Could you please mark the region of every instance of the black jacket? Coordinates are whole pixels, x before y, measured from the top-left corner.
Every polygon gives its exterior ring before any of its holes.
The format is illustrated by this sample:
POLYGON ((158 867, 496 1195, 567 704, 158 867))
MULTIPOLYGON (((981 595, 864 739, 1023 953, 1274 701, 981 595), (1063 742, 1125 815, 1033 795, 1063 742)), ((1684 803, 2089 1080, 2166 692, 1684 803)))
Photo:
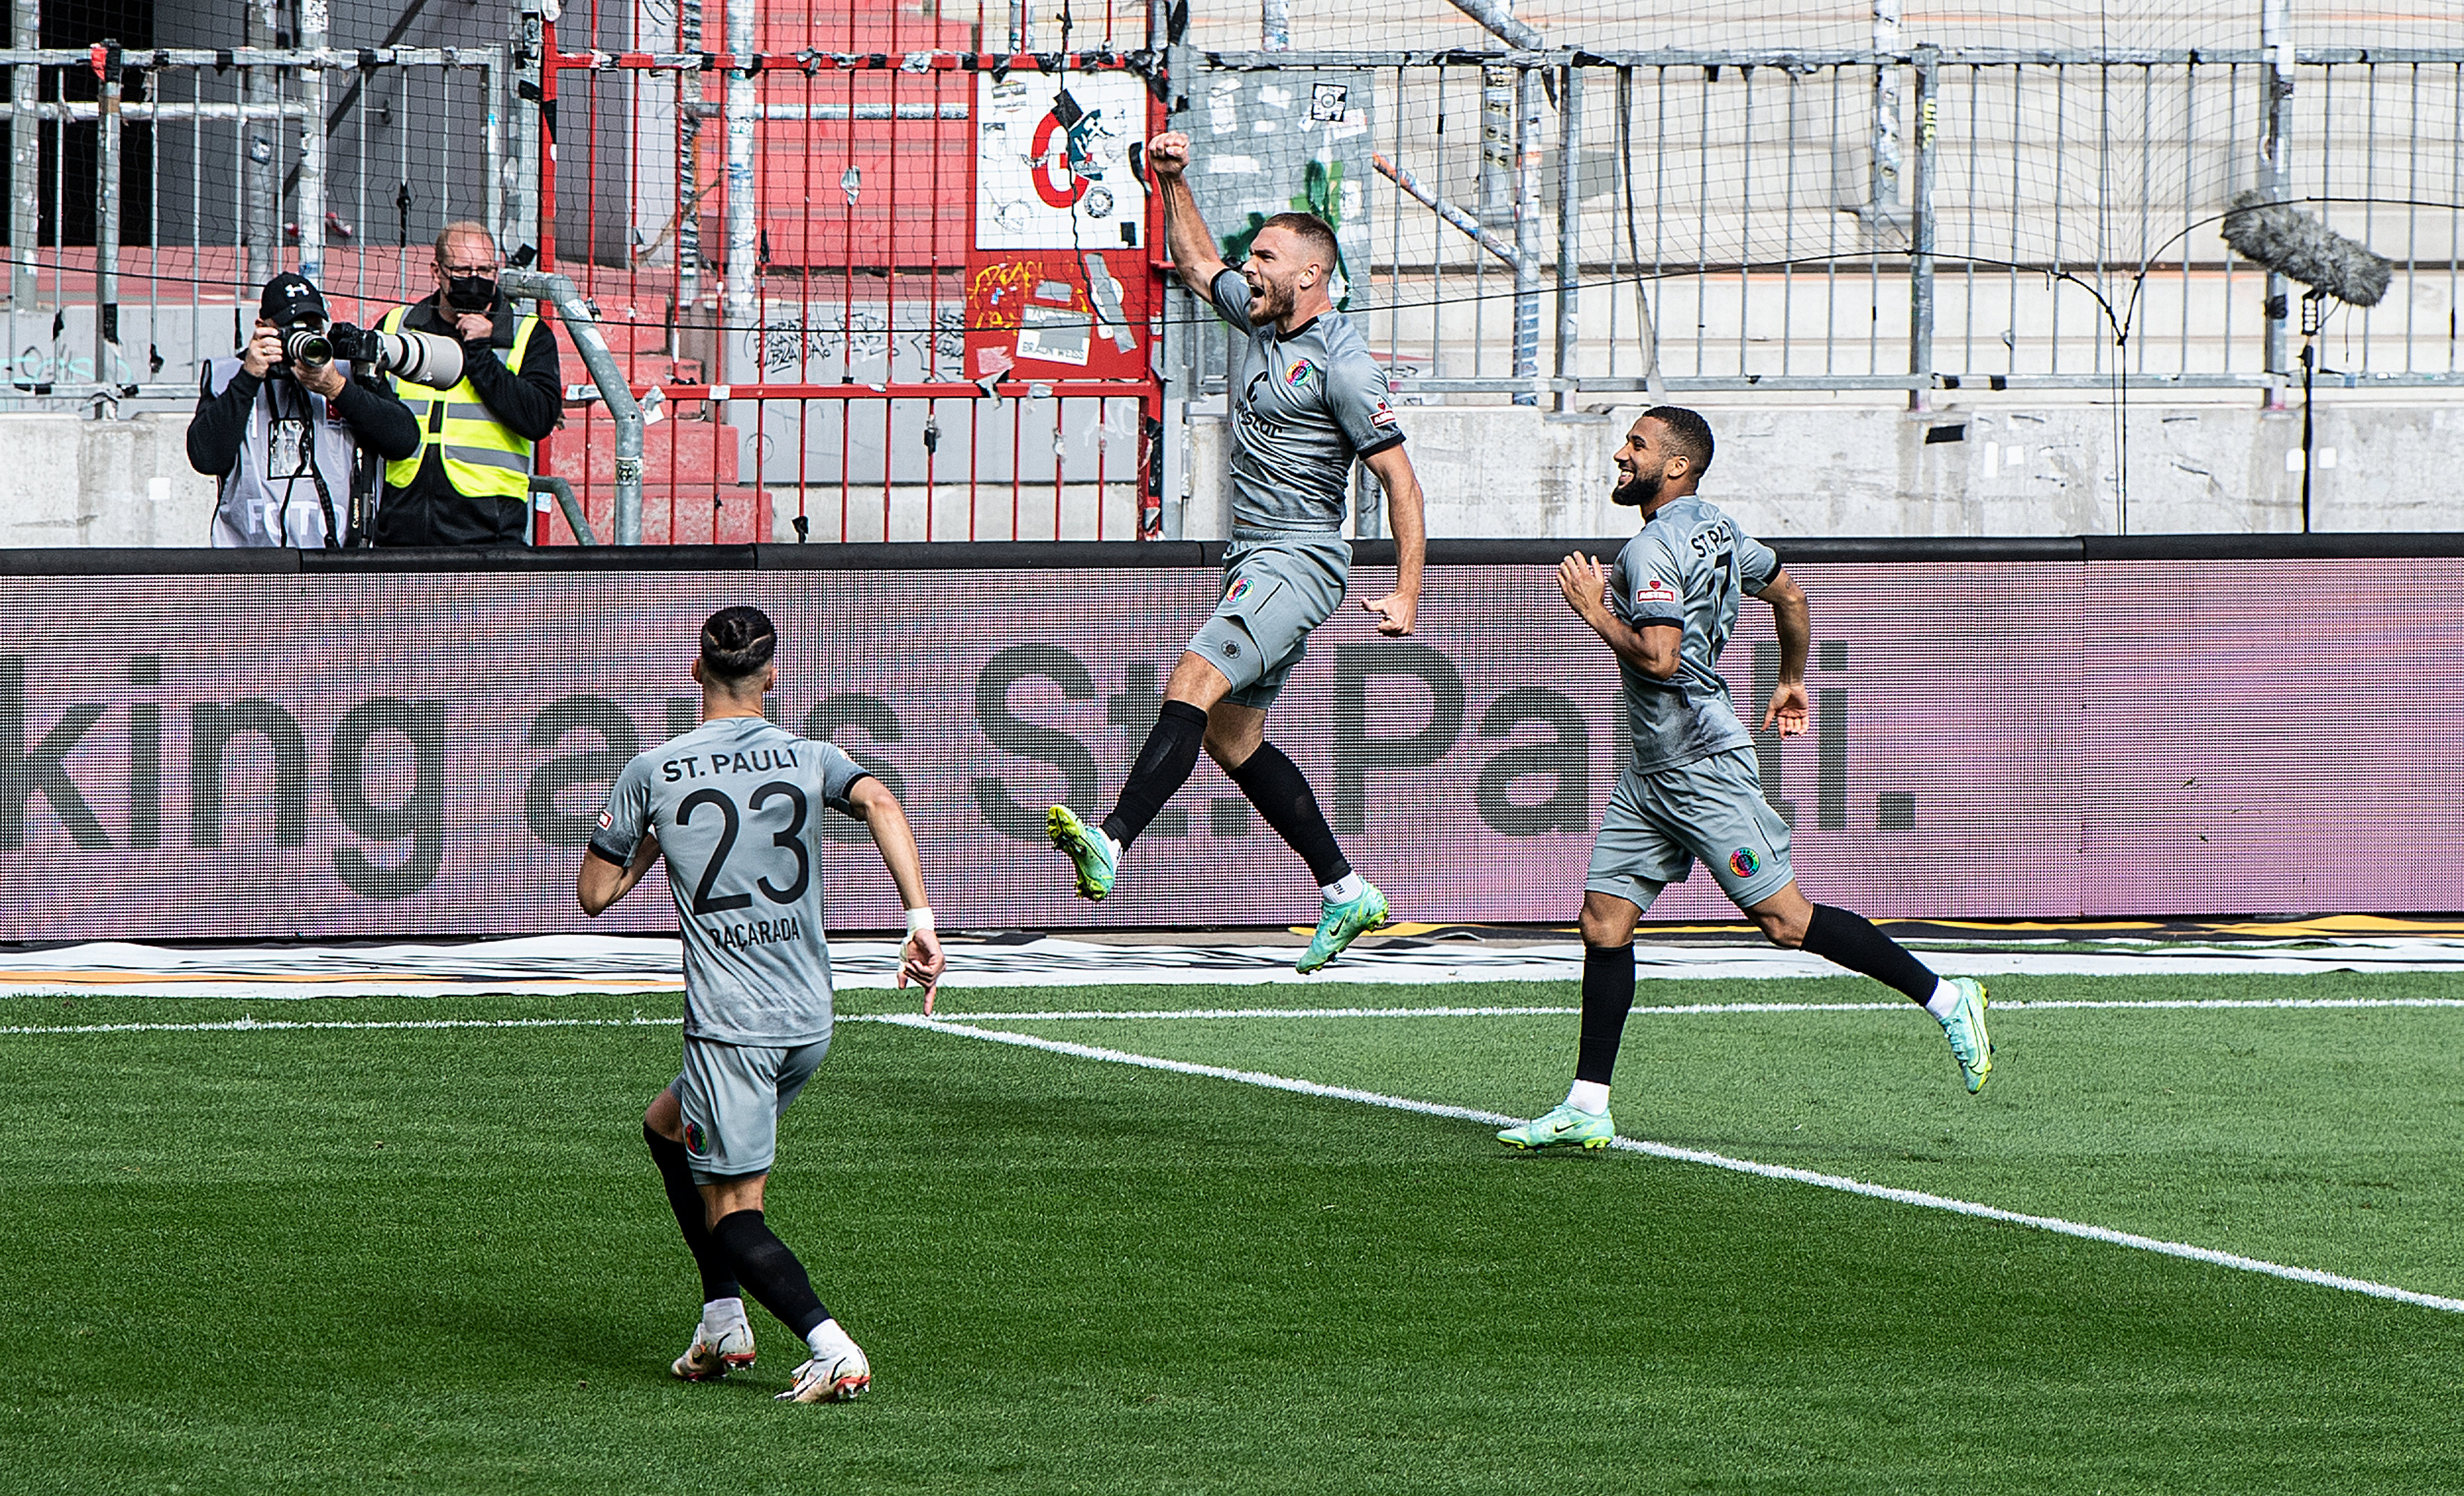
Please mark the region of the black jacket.
MULTIPOLYGON (((219 395, 202 394, 187 434, 187 451, 192 469, 202 474, 224 478, 233 471, 254 400, 266 382, 242 370, 233 375, 228 387, 219 395)), ((420 446, 416 418, 388 388, 374 388, 349 380, 330 404, 369 449, 387 461, 405 459, 420 446)))
MULTIPOLYGON (((375 544, 391 547, 523 544, 527 530, 527 500, 492 495, 467 496, 452 488, 444 474, 441 451, 431 444, 412 482, 401 488, 387 483, 374 524, 375 544)), ((518 374, 508 371, 500 357, 512 349, 517 319, 501 292, 491 311, 493 329, 488 339, 463 341, 466 378, 496 421, 518 436, 536 442, 554 430, 561 418, 562 395, 559 352, 552 323, 545 319, 532 335, 518 374)), ((440 314, 435 294, 412 306, 402 325, 406 329, 459 339, 457 328, 440 314)))

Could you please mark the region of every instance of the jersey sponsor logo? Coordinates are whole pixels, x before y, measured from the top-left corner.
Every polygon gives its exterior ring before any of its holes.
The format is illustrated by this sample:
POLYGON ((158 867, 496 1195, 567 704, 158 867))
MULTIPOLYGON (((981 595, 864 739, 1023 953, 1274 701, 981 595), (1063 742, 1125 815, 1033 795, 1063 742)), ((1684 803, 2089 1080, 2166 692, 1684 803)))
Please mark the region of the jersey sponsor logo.
POLYGON ((1740 878, 1750 878, 1761 869, 1761 860, 1751 847, 1740 847, 1731 853, 1728 863, 1733 873, 1740 878))
POLYGON ((1379 427, 1392 427, 1397 425, 1397 417, 1389 405, 1382 398, 1376 404, 1371 415, 1371 424, 1379 427))
POLYGON ((1316 373, 1316 367, 1309 359, 1303 358, 1294 361, 1285 371, 1281 382, 1287 390, 1298 390, 1305 387, 1311 376, 1316 373))
POLYGON ((1662 579, 1656 577, 1649 577, 1637 590, 1636 603, 1639 608, 1658 605, 1676 605, 1680 601, 1680 596, 1675 587, 1662 579))
POLYGON ((712 1154, 709 1135, 697 1121, 686 1120, 683 1126, 683 1136, 685 1145, 689 1153, 696 1156, 707 1157, 712 1154))

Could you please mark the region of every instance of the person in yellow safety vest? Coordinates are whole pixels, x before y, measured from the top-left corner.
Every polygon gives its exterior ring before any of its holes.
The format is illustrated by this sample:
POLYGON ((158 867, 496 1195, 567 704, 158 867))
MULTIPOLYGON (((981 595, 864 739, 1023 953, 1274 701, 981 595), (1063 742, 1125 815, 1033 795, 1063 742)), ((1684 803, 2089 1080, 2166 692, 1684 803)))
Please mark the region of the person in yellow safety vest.
POLYGON ((554 333, 535 315, 516 316, 498 286, 499 253, 486 226, 464 220, 447 225, 435 239, 435 293, 416 303, 388 312, 379 325, 387 333, 406 329, 456 339, 464 345, 464 381, 443 392, 395 378, 395 388, 417 421, 422 438, 417 451, 385 466, 384 494, 373 524, 374 543, 385 548, 522 544, 528 541, 533 445, 560 424, 562 401, 560 363, 554 333))

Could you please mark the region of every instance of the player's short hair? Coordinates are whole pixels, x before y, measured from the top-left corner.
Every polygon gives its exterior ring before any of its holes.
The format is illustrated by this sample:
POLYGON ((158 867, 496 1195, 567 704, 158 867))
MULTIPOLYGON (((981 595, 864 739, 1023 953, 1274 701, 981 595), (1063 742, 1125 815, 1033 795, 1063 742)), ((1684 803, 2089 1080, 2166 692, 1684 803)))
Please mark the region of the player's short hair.
POLYGON ((1676 453, 1688 457, 1694 474, 1698 477, 1708 471, 1714 456, 1715 443, 1710 427, 1702 415, 1690 408, 1660 405, 1645 411, 1643 417, 1660 421, 1668 432, 1668 444, 1676 453))
POLYGON ((1335 231, 1323 219, 1312 213, 1300 211, 1285 211, 1266 218, 1261 228, 1281 228, 1299 236, 1329 275, 1332 275, 1339 257, 1339 248, 1335 231))
POLYGON ((433 242, 436 264, 443 265, 449 263, 450 247, 457 240, 472 238, 486 242, 493 256, 496 252, 496 244, 493 233, 485 224, 474 220, 460 220, 448 223, 440 230, 433 242))
POLYGON ((778 635, 770 618, 759 608, 749 605, 736 605, 719 610, 705 623, 700 633, 700 659, 705 675, 731 684, 746 681, 773 660, 778 635))

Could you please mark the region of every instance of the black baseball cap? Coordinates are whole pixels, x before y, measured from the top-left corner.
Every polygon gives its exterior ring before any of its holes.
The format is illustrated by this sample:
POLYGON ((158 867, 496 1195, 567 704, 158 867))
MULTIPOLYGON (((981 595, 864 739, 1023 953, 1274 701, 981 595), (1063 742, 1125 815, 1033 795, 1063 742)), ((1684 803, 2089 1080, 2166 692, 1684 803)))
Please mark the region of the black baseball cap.
POLYGON ((303 276, 295 273, 283 273, 269 280, 263 290, 260 305, 260 319, 276 326, 290 326, 312 319, 321 321, 328 319, 327 307, 319 290, 303 276))

